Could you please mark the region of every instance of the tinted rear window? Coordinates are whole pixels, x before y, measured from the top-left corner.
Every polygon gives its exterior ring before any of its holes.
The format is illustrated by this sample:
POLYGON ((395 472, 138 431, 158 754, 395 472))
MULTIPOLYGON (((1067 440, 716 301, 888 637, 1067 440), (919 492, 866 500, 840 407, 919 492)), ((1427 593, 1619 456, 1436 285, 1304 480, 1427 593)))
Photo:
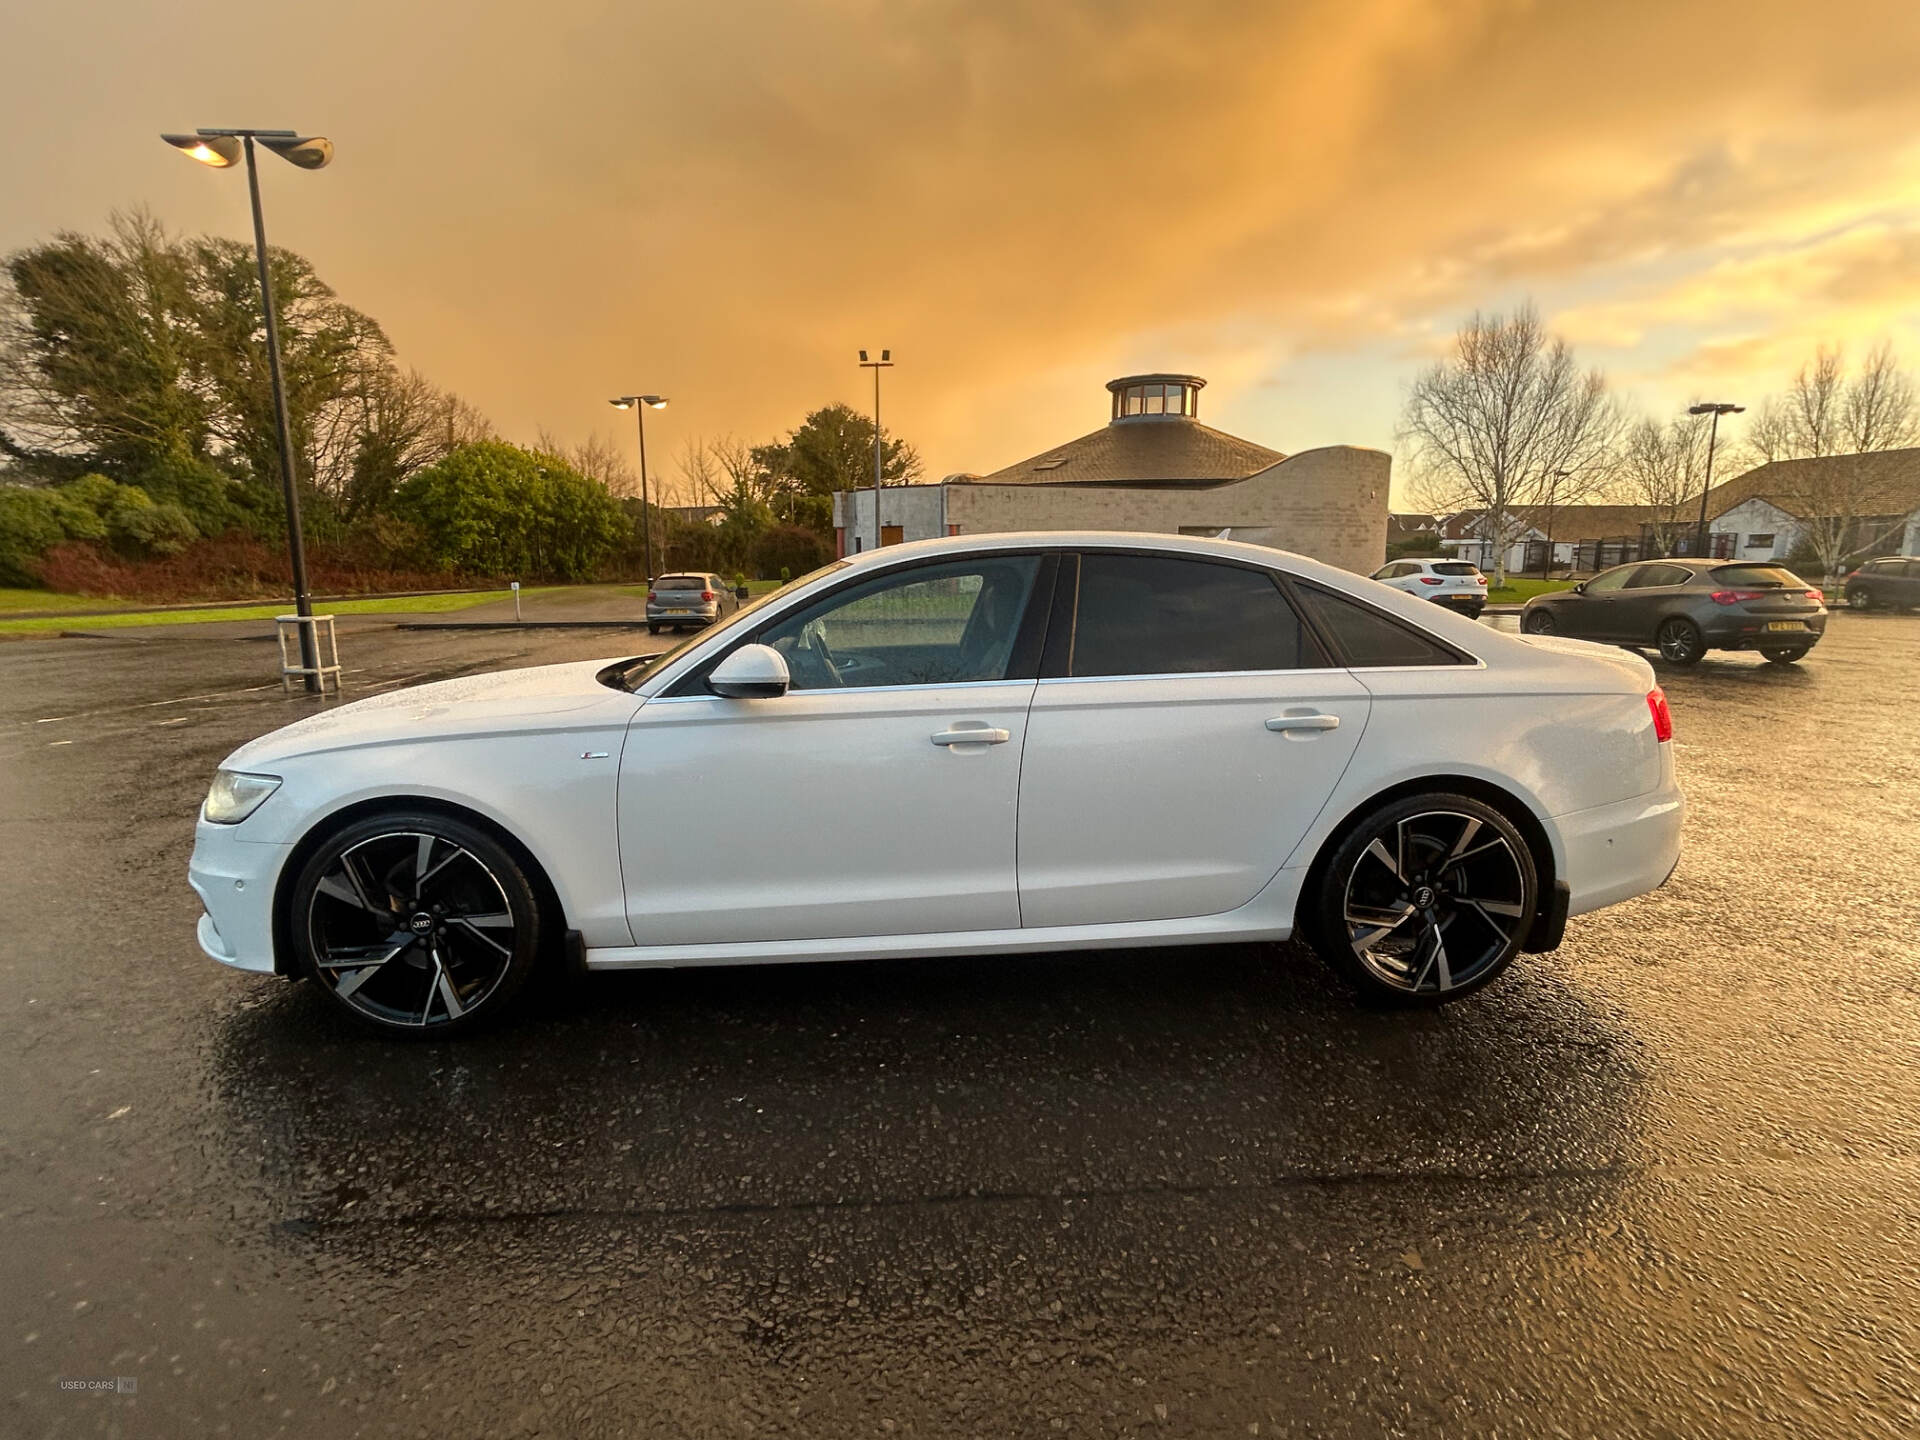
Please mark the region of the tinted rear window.
POLYGON ((1433 573, 1440 575, 1457 576, 1471 576, 1477 573, 1477 567, 1471 564, 1460 562, 1434 563, 1430 568, 1433 573))
POLYGON ((1455 654, 1400 622, 1315 586, 1298 585, 1300 597, 1314 620, 1330 634, 1351 667, 1447 665, 1461 663, 1455 654))
POLYGON ((1199 561, 1136 555, 1088 554, 1083 557, 1069 673, 1079 677, 1278 670, 1322 666, 1326 662, 1270 576, 1258 571, 1199 561))
POLYGON ((1737 565, 1718 566, 1712 573, 1715 582, 1732 586, 1781 586, 1806 588, 1806 582, 1785 568, 1771 565, 1737 565))
POLYGON ((656 580, 653 587, 656 591, 665 590, 688 591, 699 591, 707 588, 707 583, 703 576, 668 576, 656 580))

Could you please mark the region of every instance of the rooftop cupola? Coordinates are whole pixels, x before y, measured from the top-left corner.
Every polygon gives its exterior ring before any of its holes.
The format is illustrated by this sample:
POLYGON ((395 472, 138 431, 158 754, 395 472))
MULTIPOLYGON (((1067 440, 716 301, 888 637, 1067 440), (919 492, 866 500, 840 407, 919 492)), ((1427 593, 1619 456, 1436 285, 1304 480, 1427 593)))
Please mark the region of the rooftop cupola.
POLYGON ((1198 394, 1207 382, 1201 376, 1157 373, 1122 377, 1109 381, 1106 385, 1112 396, 1111 417, 1113 422, 1142 420, 1191 419, 1197 417, 1198 394))

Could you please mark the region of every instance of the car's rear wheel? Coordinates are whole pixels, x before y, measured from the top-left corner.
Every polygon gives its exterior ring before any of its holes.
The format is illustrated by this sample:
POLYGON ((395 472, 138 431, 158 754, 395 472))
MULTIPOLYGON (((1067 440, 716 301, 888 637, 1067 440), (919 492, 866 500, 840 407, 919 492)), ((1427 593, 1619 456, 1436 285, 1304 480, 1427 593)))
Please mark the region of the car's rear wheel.
POLYGON ((1545 609, 1537 609, 1526 613, 1523 617, 1522 628, 1525 633, 1540 635, 1546 635, 1554 633, 1556 626, 1551 612, 1545 609))
POLYGON ((1706 648, 1702 632, 1691 620, 1675 617, 1667 620, 1659 626, 1656 636, 1657 645, 1663 658, 1674 665, 1688 666, 1698 663, 1704 656, 1706 648))
POLYGON ((1864 611, 1873 608, 1874 600, 1871 590, 1864 586, 1853 586, 1844 593, 1847 603, 1851 609, 1864 611))
POLYGON ((653 623, 648 623, 647 630, 650 635, 658 635, 661 629, 660 625, 653 623))
POLYGON ((1371 813, 1344 836, 1325 866, 1319 868, 1302 912, 1306 937, 1338 973, 1367 998, 1398 1004, 1433 1005, 1461 997, 1491 982, 1510 962, 1525 939, 1537 907, 1538 879, 1531 852, 1512 822, 1492 806, 1465 795, 1438 793, 1404 798, 1371 813))
POLYGON ((542 918, 535 890, 518 860, 488 834, 458 819, 433 813, 398 811, 361 820, 328 837, 303 866, 292 894, 289 928, 305 968, 334 1003, 360 1023, 392 1036, 446 1035, 471 1028, 501 1014, 527 980, 539 954, 542 918))
POLYGON ((1810 647, 1796 646, 1792 647, 1762 647, 1760 652, 1767 661, 1783 665, 1796 663, 1806 655, 1810 647))

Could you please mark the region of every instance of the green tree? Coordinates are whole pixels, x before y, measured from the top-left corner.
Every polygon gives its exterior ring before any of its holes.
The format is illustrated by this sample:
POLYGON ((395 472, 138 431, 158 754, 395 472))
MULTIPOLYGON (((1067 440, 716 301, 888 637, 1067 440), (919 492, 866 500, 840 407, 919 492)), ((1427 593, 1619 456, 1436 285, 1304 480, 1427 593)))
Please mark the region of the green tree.
POLYGON ((563 460, 490 439, 462 445, 440 462, 413 475, 396 494, 394 508, 399 517, 418 527, 431 557, 443 567, 504 576, 565 579, 584 579, 624 538, 627 524, 617 502, 601 486, 572 470, 563 460))
MULTIPOLYGON (((773 480, 774 488, 804 496, 827 497, 835 492, 866 487, 873 483, 874 428, 871 419, 838 402, 814 411, 786 439, 752 448, 752 458, 773 480)), ((918 479, 923 468, 915 447, 900 438, 889 438, 882 432, 882 478, 884 484, 906 484, 918 479)), ((776 501, 775 513, 784 513, 776 501)))

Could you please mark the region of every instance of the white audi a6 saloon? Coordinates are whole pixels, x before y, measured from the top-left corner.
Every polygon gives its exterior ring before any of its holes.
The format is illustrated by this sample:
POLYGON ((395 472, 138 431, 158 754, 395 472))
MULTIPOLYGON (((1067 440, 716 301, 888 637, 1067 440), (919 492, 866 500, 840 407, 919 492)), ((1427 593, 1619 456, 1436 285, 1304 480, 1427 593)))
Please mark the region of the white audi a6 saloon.
POLYGON ((1302 937, 1366 997, 1415 1004, 1445 1002, 1487 985, 1520 953, 1552 950, 1570 918, 1659 887, 1676 866, 1683 814, 1665 698, 1642 658, 1579 641, 1504 634, 1375 582, 1280 550, 1175 536, 1028 533, 908 543, 829 565, 654 657, 513 670, 425 685, 326 709, 244 745, 221 765, 201 813, 189 876, 204 905, 198 940, 209 956, 237 969, 311 979, 350 1016, 393 1035, 446 1034, 511 1013, 523 985, 550 966, 598 969, 1001 953, 1302 937))

